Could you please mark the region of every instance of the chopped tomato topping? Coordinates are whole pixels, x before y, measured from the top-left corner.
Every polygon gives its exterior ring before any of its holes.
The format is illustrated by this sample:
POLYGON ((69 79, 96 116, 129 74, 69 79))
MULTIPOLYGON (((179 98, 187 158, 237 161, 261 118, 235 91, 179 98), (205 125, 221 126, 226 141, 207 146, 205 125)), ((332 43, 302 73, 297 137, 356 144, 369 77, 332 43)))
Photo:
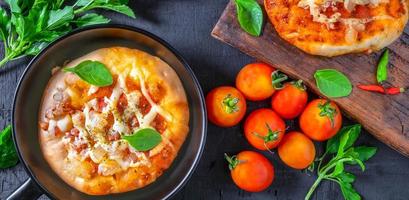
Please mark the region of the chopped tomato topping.
POLYGON ((41 129, 45 131, 48 130, 49 124, 48 122, 39 122, 39 125, 41 129))
POLYGON ((136 81, 129 77, 126 77, 125 84, 126 82, 126 86, 129 92, 130 91, 140 90, 140 87, 139 82, 136 81))
POLYGON ((166 130, 167 126, 166 121, 162 116, 158 114, 153 121, 151 125, 159 132, 162 133, 166 130))
POLYGON ((149 112, 151 108, 151 106, 147 99, 143 96, 140 99, 139 104, 138 106, 141 111, 142 115, 145 116, 148 112, 149 114, 149 112))
POLYGON ((126 108, 128 104, 128 102, 125 94, 123 93, 120 97, 118 101, 118 103, 117 107, 119 112, 122 113, 123 113, 123 112, 126 108))
POLYGON ((113 132, 115 133, 108 134, 108 140, 111 141, 115 141, 120 139, 120 134, 117 132, 113 132))

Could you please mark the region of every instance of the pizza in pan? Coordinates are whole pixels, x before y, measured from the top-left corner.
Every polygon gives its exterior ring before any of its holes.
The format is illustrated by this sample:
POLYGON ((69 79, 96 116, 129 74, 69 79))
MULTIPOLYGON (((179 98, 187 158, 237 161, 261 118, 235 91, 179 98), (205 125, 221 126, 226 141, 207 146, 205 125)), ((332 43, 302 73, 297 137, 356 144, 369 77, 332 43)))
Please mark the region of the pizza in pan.
POLYGON ((285 40, 306 52, 314 55, 333 56, 349 53, 360 52, 370 52, 378 50, 388 45, 398 38, 403 31, 408 19, 408 0, 264 0, 265 8, 271 22, 280 36, 285 40))
POLYGON ((144 52, 137 50, 120 47, 100 49, 71 62, 65 67, 73 67, 86 60, 97 61, 105 65, 108 70, 112 75, 112 85, 100 87, 87 83, 74 73, 69 73, 57 68, 53 74, 44 93, 39 114, 39 138, 42 151, 45 158, 55 172, 67 183, 81 192, 93 195, 101 195, 124 192, 143 187, 153 182, 171 165, 186 137, 189 129, 189 110, 185 92, 180 80, 174 70, 166 63, 160 59, 144 52), (135 149, 124 137, 130 136, 143 129, 153 130, 160 135, 161 140, 156 146, 144 151, 135 149))

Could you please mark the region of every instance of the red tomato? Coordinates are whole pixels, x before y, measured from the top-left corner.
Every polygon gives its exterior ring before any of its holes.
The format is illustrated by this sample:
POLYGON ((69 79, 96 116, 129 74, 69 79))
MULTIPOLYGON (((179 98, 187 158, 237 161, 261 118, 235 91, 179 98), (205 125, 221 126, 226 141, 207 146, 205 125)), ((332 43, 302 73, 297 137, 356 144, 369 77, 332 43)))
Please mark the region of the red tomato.
POLYGON ((274 168, 270 161, 267 158, 260 154, 252 151, 243 151, 235 156, 230 157, 225 154, 226 159, 229 163, 229 167, 231 171, 231 176, 235 184, 240 188, 246 191, 251 192, 259 192, 264 190, 270 186, 274 179, 274 168))
POLYGON ((294 132, 289 133, 285 135, 279 145, 278 149, 278 153, 281 160, 287 165, 293 168, 298 169, 305 169, 314 161, 316 152, 315 147, 312 141, 308 137, 303 134, 299 132, 294 132))
POLYGON ((245 114, 246 110, 246 101, 244 97, 241 92, 236 89, 232 87, 227 86, 223 86, 214 89, 207 94, 206 99, 206 104, 208 116, 209 120, 213 123, 219 126, 224 127, 229 127, 233 126, 237 124, 241 121, 245 114))
POLYGON ((241 69, 236 78, 236 86, 244 95, 248 100, 255 101, 263 100, 268 98, 276 91, 272 83, 272 73, 276 70, 269 65, 262 63, 253 63, 247 65, 241 69))
POLYGON ((322 99, 317 99, 310 102, 307 106, 303 112, 300 117, 299 124, 300 122, 300 127, 305 134, 313 140, 322 141, 326 140, 334 136, 338 132, 342 125, 342 115, 337 105, 333 102, 328 100, 322 99))
POLYGON ((303 110, 307 103, 308 99, 308 95, 306 89, 301 80, 296 82, 286 83, 283 89, 277 91, 274 95, 271 102, 272 107, 275 112, 285 119, 293 119, 297 117, 303 110))
POLYGON ((266 150, 275 148, 279 143, 284 135, 285 129, 285 123, 273 110, 269 109, 259 109, 252 112, 247 118, 244 125, 244 130, 245 136, 249 143, 256 148, 260 150, 266 150))

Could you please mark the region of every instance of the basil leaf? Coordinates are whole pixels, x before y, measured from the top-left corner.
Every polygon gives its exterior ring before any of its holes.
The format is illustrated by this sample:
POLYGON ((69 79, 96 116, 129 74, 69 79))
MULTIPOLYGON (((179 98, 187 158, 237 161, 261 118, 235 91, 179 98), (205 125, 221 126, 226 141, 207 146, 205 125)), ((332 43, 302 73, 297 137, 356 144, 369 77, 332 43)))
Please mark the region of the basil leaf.
POLYGON ((354 189, 350 183, 343 182, 339 182, 340 187, 345 200, 361 200, 361 198, 358 192, 354 189))
POLYGON ((47 24, 47 29, 49 30, 56 29, 65 25, 66 25, 72 21, 74 17, 74 14, 73 7, 69 6, 65 6, 63 9, 53 10, 50 11, 49 18, 47 24))
POLYGON ((8 168, 14 166, 18 163, 18 157, 13 142, 11 138, 12 130, 11 132, 11 127, 9 124, 4 130, 0 132, 0 167, 1 169, 8 168))
POLYGON ((343 172, 339 174, 336 177, 340 179, 343 182, 348 183, 352 183, 354 182, 356 178, 355 175, 352 174, 347 172, 343 172))
POLYGON ((78 0, 74 5, 79 7, 82 6, 86 6, 91 4, 95 1, 93 0, 78 0))
POLYGON ((343 156, 344 152, 344 149, 347 142, 349 138, 349 134, 342 134, 340 137, 340 141, 336 157, 340 157, 343 156))
POLYGON ((344 166, 343 162, 338 162, 336 165, 332 174, 332 176, 336 176, 340 174, 344 171, 344 166))
POLYGON ((36 55, 49 44, 45 42, 37 42, 35 43, 26 50, 25 53, 27 55, 36 55))
POLYGON ((359 146, 360 147, 355 147, 354 150, 359 156, 358 155, 360 161, 364 162, 366 161, 375 155, 377 151, 377 148, 375 147, 359 146))
POLYGON ((162 138, 160 134, 156 130, 149 128, 139 129, 135 134, 128 136, 122 136, 122 138, 128 142, 132 147, 139 151, 147 151, 154 148, 155 147, 162 141, 162 138))
POLYGON ((112 84, 113 82, 113 78, 110 72, 104 64, 100 62, 96 61, 93 61, 87 60, 82 62, 76 66, 72 68, 65 68, 62 70, 66 72, 70 72, 74 73, 87 83, 100 87, 108 86, 112 84))
POLYGON ((377 69, 377 82, 380 83, 381 83, 387 80, 388 73, 387 68, 387 66, 389 62, 389 51, 387 48, 383 53, 379 61, 377 69))
POLYGON ((359 124, 355 124, 357 125, 346 126, 341 129, 336 135, 327 141, 326 147, 326 151, 329 153, 333 153, 337 152, 339 145, 339 140, 341 135, 345 134, 349 134, 349 138, 344 147, 344 149, 346 149, 352 146, 358 138, 361 131, 361 125, 359 124))
POLYGON ((348 78, 342 73, 336 70, 332 69, 324 69, 320 70, 317 70, 314 75, 316 82, 318 88, 322 94, 326 96, 331 98, 344 97, 348 96, 352 91, 352 85, 348 78))
POLYGON ((135 18, 135 15, 133 11, 128 6, 119 4, 105 4, 107 5, 96 6, 96 8, 101 8, 109 10, 112 10, 126 15, 130 17, 135 18))
POLYGON ((19 5, 18 6, 18 1, 16 0, 4 0, 9 4, 10 8, 10 11, 13 13, 21 13, 21 9, 19 5))
POLYGON ((10 18, 7 13, 4 9, 0 7, 0 37, 1 41, 6 41, 8 36, 7 26, 9 26, 10 22, 10 18))
POLYGON ((242 29, 248 33, 253 36, 259 36, 261 33, 261 31, 263 23, 263 12, 260 6, 257 2, 256 0, 235 0, 237 11, 237 15, 239 23, 242 29))
POLYGON ((104 16, 93 13, 89 13, 91 14, 86 14, 82 16, 73 22, 79 27, 88 26, 88 25, 101 24, 109 23, 110 21, 110 19, 104 17, 104 16))

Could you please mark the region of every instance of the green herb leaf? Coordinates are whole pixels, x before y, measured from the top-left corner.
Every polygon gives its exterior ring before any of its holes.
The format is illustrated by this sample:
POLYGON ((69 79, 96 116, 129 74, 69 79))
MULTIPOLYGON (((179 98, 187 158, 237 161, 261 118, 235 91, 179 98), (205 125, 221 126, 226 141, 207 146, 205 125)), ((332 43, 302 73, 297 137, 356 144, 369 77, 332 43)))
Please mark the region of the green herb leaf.
POLYGON ((261 33, 261 31, 263 23, 263 12, 260 6, 257 2, 256 0, 235 0, 237 10, 238 20, 240 25, 242 29, 248 33, 253 36, 259 36, 261 33))
POLYGON ((37 42, 31 46, 30 45, 30 49, 29 47, 25 52, 26 55, 36 55, 49 44, 45 42, 37 42))
POLYGON ((358 156, 360 161, 364 162, 368 160, 376 154, 377 150, 377 148, 375 147, 359 146, 360 147, 355 147, 354 150, 360 156, 358 156))
POLYGON ((19 5, 18 6, 18 1, 16 0, 4 0, 9 4, 10 8, 10 11, 13 13, 21 13, 21 9, 19 5))
POLYGON ((90 26, 88 25, 102 24, 109 23, 110 21, 110 19, 104 17, 104 16, 93 13, 89 13, 91 14, 86 14, 82 16, 73 22, 78 26, 76 27, 90 26))
POLYGON ((8 36, 7 26, 11 25, 10 24, 10 18, 7 13, 4 9, 0 7, 0 38, 2 41, 6 41, 8 36))
POLYGON ((87 83, 100 87, 108 86, 112 84, 113 82, 113 78, 111 74, 107 68, 103 63, 97 61, 93 61, 87 60, 82 62, 76 66, 71 68, 65 68, 62 70, 66 72, 70 72, 74 73, 87 83))
POLYGON ((149 128, 145 128, 139 130, 132 135, 128 136, 122 136, 122 138, 128 142, 132 147, 139 151, 147 151, 157 146, 162 140, 161 134, 156 131, 156 130, 149 128))
POLYGON ((355 175, 352 174, 344 171, 344 172, 341 173, 335 176, 338 178, 343 182, 348 183, 352 183, 354 182, 356 178, 355 175))
POLYGON ((338 162, 336 165, 332 174, 332 176, 336 176, 342 173, 343 173, 344 169, 344 164, 342 162, 338 162))
POLYGON ((321 70, 317 70, 314 75, 316 82, 317 86, 321 93, 330 98, 344 97, 348 96, 352 91, 352 85, 348 78, 342 73, 336 70, 332 69, 323 69, 321 70))
POLYGON ((358 138, 361 131, 361 125, 359 124, 355 124, 357 125, 346 126, 341 129, 336 135, 327 141, 326 147, 326 151, 329 153, 336 153, 338 150, 340 137, 345 134, 347 134, 349 135, 348 140, 343 148, 346 149, 352 146, 358 138))
POLYGON ((345 200, 361 200, 361 198, 358 192, 354 189, 350 183, 343 182, 339 182, 340 187, 345 200))
POLYGON ((13 142, 11 138, 12 130, 11 132, 11 127, 9 124, 4 130, 0 132, 0 169, 3 169, 8 168, 14 166, 18 163, 18 157, 13 142))
POLYGON ((47 25, 47 29, 49 30, 56 29, 65 25, 74 19, 74 14, 73 7, 71 6, 66 6, 62 9, 54 10, 50 11, 49 19, 48 20, 47 25))
POLYGON ((389 52, 387 48, 383 53, 379 61, 377 69, 377 82, 380 83, 381 83, 387 80, 388 73, 387 66, 389 62, 389 52))
POLYGON ((128 6, 119 4, 108 4, 106 5, 96 6, 96 8, 101 8, 109 10, 112 10, 126 15, 130 17, 135 18, 135 15, 133 11, 128 6))

